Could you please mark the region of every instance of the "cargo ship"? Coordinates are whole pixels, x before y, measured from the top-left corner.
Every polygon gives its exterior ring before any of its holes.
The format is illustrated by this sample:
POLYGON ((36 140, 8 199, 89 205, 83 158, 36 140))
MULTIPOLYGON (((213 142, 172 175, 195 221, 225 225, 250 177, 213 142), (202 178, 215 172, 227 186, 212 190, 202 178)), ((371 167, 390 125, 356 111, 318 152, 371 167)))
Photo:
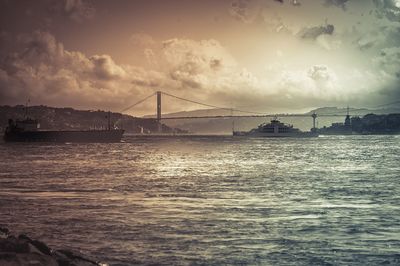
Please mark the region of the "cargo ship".
POLYGON ((84 143, 103 143, 120 142, 124 132, 124 130, 111 128, 110 121, 107 129, 83 130, 40 130, 38 120, 29 118, 25 118, 25 119, 16 121, 9 119, 7 128, 5 130, 4 137, 4 141, 9 142, 46 142, 73 143, 77 142, 84 143))
POLYGON ((267 137, 271 138, 280 137, 306 138, 313 137, 318 137, 318 133, 316 132, 315 127, 309 132, 304 132, 297 128, 294 128, 293 125, 288 125, 281 122, 275 117, 270 123, 264 123, 253 129, 249 131, 233 131, 233 136, 261 137, 267 137))

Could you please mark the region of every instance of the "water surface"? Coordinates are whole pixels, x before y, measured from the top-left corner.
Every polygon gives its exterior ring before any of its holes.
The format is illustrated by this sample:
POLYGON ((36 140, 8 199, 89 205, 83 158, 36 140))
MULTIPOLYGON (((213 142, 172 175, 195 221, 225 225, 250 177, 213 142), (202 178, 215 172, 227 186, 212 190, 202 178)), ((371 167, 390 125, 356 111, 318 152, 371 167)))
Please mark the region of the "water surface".
POLYGON ((39 238, 55 248, 68 248, 92 255, 113 265, 152 264, 175 265, 201 264, 280 265, 355 265, 400 264, 400 136, 330 136, 313 139, 250 139, 226 137, 146 138, 125 137, 124 143, 110 144, 16 144, 0 143, 0 225, 7 226, 15 232, 24 232, 35 238, 39 238))

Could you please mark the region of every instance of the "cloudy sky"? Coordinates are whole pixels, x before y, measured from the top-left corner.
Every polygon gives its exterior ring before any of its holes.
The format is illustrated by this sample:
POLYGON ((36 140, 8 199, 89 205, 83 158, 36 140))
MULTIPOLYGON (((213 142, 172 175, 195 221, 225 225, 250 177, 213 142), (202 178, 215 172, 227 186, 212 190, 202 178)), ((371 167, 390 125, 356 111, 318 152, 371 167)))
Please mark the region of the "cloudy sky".
MULTIPOLYGON (((119 111, 156 91, 161 90, 175 95, 220 106, 228 106, 265 112, 304 110, 322 106, 339 106, 370 107, 400 100, 400 0, 197 0, 97 1, 73 0, 0 0, 0 104, 23 104, 30 98, 31 104, 119 111)), ((202 107, 165 98, 162 112, 169 112, 196 109, 202 107)), ((129 111, 135 115, 155 113, 155 98, 129 111)))

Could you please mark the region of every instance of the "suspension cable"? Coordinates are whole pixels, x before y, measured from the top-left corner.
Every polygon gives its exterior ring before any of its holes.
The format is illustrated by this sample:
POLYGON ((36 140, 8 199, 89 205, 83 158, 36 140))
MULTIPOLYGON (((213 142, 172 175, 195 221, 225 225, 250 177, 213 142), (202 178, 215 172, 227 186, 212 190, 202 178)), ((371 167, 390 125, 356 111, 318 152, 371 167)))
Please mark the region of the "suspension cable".
POLYGON ((248 111, 237 109, 225 107, 222 107, 209 104, 202 103, 200 102, 187 99, 177 96, 165 92, 161 92, 162 94, 175 98, 185 101, 201 105, 208 107, 220 109, 224 110, 233 111, 244 113, 255 114, 263 114, 265 113, 250 111, 248 111))
POLYGON ((155 93, 152 93, 152 94, 137 102, 133 104, 128 107, 121 110, 120 113, 122 113, 132 108, 141 103, 145 101, 151 97, 155 95, 155 93))
POLYGON ((387 106, 398 104, 400 103, 400 101, 396 101, 394 102, 388 103, 376 106, 373 107, 376 108, 387 106))

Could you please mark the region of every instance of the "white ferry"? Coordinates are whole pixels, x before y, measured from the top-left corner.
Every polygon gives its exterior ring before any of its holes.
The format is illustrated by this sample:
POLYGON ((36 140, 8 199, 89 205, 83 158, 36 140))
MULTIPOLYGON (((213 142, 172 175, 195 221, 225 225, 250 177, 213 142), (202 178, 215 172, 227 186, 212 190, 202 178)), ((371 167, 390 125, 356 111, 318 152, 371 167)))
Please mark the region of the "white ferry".
POLYGON ((308 132, 304 132, 297 128, 294 128, 293 125, 289 125, 285 124, 275 118, 269 123, 264 123, 253 129, 247 132, 245 131, 233 131, 233 136, 237 136, 260 137, 290 137, 299 138, 318 137, 318 134, 314 128, 308 132))

